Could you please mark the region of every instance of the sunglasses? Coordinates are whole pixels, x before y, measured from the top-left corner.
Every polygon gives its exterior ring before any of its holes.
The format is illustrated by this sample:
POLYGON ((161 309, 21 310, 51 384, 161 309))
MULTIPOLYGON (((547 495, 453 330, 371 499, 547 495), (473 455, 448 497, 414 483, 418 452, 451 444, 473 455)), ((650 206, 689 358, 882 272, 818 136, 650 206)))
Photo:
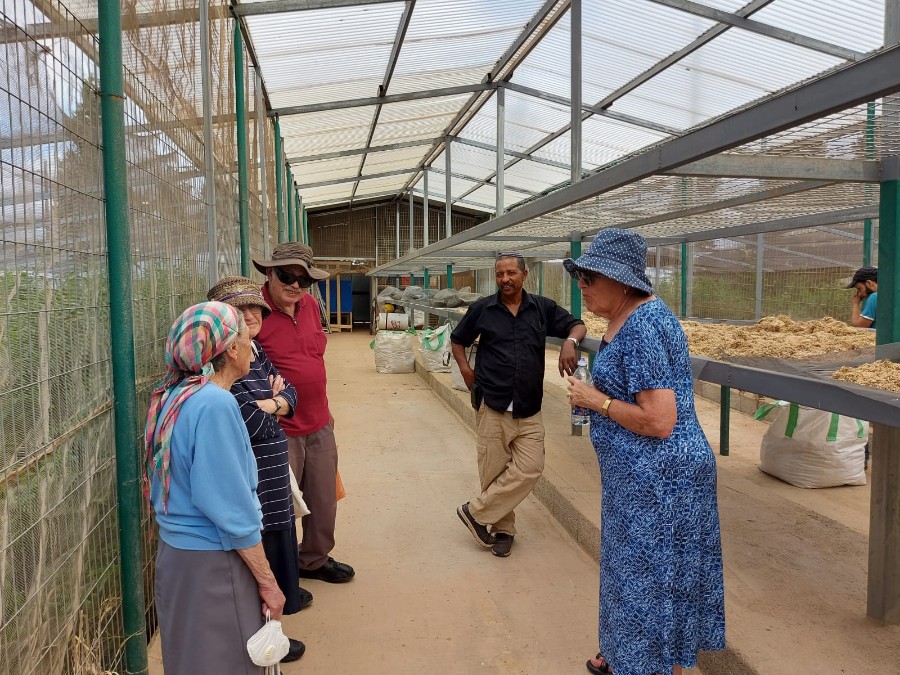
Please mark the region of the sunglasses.
POLYGON ((588 286, 597 278, 598 274, 594 272, 589 271, 580 269, 576 269, 573 275, 575 279, 583 283, 588 286))
POLYGON ((299 275, 292 274, 278 267, 274 267, 274 272, 277 278, 284 284, 289 286, 297 282, 301 288, 306 289, 310 288, 314 280, 310 276, 301 274, 299 275))
POLYGON ((523 259, 523 254, 516 252, 499 252, 496 256, 496 260, 500 260, 502 258, 512 258, 523 259))

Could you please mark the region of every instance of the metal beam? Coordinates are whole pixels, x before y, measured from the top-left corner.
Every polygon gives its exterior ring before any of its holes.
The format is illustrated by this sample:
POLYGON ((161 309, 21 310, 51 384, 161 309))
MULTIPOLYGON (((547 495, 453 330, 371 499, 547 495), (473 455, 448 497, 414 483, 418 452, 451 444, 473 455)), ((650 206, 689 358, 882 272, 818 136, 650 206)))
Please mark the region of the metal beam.
POLYGON ((584 179, 580 182, 547 195, 422 250, 425 254, 478 238, 539 217, 653 175, 657 175, 694 161, 729 150, 752 141, 827 115, 900 91, 900 47, 891 47, 861 61, 823 75, 785 92, 718 119, 682 136, 669 140, 584 179))
MULTIPOLYGON (((731 24, 724 24, 720 23, 713 27, 684 47, 654 65, 605 97, 597 106, 602 109, 606 109, 616 101, 676 63, 700 48, 731 28, 731 24)), ((760 10, 775 0, 754 0, 735 12, 735 16, 746 17, 760 10)))
POLYGON ((731 238, 756 234, 847 223, 861 221, 867 218, 878 218, 878 205, 871 205, 840 210, 773 220, 744 225, 719 228, 697 232, 689 233, 679 236, 663 238, 649 238, 650 245, 668 245, 676 243, 703 241, 720 238, 731 238))
MULTIPOLYGON (((436 98, 490 90, 495 89, 497 85, 492 83, 466 85, 371 97, 334 101, 272 109, 267 112, 268 116, 287 116, 357 107, 361 107, 432 98, 436 98)), ((271 3, 254 3, 266 5, 271 3)))
MULTIPOLYGON (((352 176, 298 185, 298 189, 307 189, 332 185, 351 183, 409 173, 420 170, 422 167, 415 166, 378 173, 359 176, 352 176)), ((453 173, 452 176, 463 180, 475 182, 481 181, 482 179, 464 174, 453 173)), ((531 196, 534 195, 533 191, 513 186, 506 186, 506 189, 531 196)), ((430 170, 435 173, 443 175, 445 170, 431 167, 430 170)))
MULTIPOLYGON (((569 6, 569 0, 547 0, 525 26, 517 38, 497 61, 495 67, 485 76, 484 81, 496 85, 496 82, 508 79, 517 67, 540 41, 543 36, 550 31, 569 6)), ((442 136, 448 137, 465 126, 486 102, 488 97, 479 92, 470 98, 445 128, 442 136)), ((423 156, 420 166, 430 165, 440 153, 442 143, 437 143, 423 156)), ((411 187, 418 177, 418 173, 408 180, 403 189, 411 187)))
MULTIPOLYGON (((387 93, 405 37, 412 16, 412 12, 415 5, 415 0, 408 0, 400 20, 389 57, 382 83, 379 88, 379 95, 384 97, 387 93)), ((370 146, 375 133, 378 122, 383 105, 378 103, 375 108, 366 141, 366 147, 370 146)), ((358 167, 357 175, 362 176, 368 154, 364 152, 358 167)), ((359 185, 358 180, 354 185, 351 192, 350 203, 352 203, 359 185)))
POLYGON ((431 144, 442 139, 438 138, 428 138, 382 145, 378 146, 363 147, 305 156, 298 156, 290 158, 287 161, 292 164, 296 164, 368 154, 372 153, 383 152, 431 144))
POLYGON ((515 242, 526 242, 530 243, 534 242, 551 243, 567 243, 570 241, 569 237, 556 237, 534 236, 514 236, 492 235, 479 238, 479 242, 490 241, 515 242))
MULTIPOLYGON (((549 166, 569 171, 570 166, 569 164, 546 159, 511 150, 507 147, 503 153, 509 156, 527 160, 540 164, 549 166)), ((496 145, 473 140, 457 136, 452 139, 460 144, 486 150, 491 152, 495 152, 497 147, 496 145)))
MULTIPOLYGON (((620 121, 635 126, 653 130, 670 135, 679 135, 682 130, 626 114, 608 110, 600 106, 588 105, 581 103, 582 111, 620 121)), ((568 98, 546 92, 530 87, 509 82, 504 82, 501 86, 512 91, 558 104, 570 108, 572 104, 568 98)), ((581 120, 587 119, 587 114, 581 120)))
POLYGON ((231 6, 233 12, 239 17, 264 15, 269 14, 349 7, 389 2, 393 2, 397 0, 271 0, 267 2, 256 2, 248 4, 235 4, 231 6))
POLYGON ((778 40, 851 61, 858 61, 865 57, 862 53, 794 32, 742 17, 736 14, 720 10, 689 0, 649 0, 655 3, 718 22, 723 23, 778 40))
POLYGON ((879 161, 852 160, 802 157, 732 154, 720 154, 667 171, 666 175, 686 176, 735 177, 769 179, 800 180, 822 180, 848 182, 863 182, 876 183, 880 180, 881 166, 879 161))

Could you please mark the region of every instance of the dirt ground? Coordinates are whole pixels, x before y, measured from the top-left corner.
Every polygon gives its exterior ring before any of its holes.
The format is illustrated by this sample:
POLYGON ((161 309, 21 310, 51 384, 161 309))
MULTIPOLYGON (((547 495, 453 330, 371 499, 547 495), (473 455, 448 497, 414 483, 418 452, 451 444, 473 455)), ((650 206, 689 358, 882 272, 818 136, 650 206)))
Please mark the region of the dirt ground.
MULTIPOLYGON (((336 586, 310 580, 304 584, 316 597, 312 606, 284 620, 286 634, 305 640, 309 651, 299 662, 283 666, 284 673, 412 674, 425 671, 448 675, 478 673, 547 675, 586 673, 584 662, 596 649, 598 571, 595 559, 583 551, 534 496, 518 509, 520 532, 510 558, 499 559, 477 546, 454 514, 456 506, 474 496, 477 486, 473 436, 462 420, 440 401, 418 375, 378 375, 365 332, 331 335, 328 348, 329 392, 336 420, 342 472, 349 496, 340 503, 335 557, 356 566, 357 576, 350 584, 336 586)), ((743 667, 705 666, 704 674, 757 673, 764 675, 848 674, 897 675, 900 661, 900 626, 883 627, 865 617, 869 487, 806 490, 794 487, 757 471, 758 447, 764 424, 732 411, 731 456, 718 458, 720 507, 726 577, 727 642, 743 667)), ((599 525, 599 474, 589 439, 569 437, 563 383, 557 375, 547 378, 544 413, 547 430, 547 478, 558 484, 575 509, 599 525)), ((698 412, 714 448, 718 446, 718 405, 698 398, 698 412)), ((161 673, 158 639, 152 646, 151 673, 161 673)))

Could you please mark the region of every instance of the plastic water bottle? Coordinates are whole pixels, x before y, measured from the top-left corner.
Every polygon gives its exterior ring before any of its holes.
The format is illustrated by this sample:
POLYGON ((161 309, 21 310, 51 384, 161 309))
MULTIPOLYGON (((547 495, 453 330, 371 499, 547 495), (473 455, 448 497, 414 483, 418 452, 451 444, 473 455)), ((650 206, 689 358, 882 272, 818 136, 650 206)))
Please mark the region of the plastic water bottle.
MULTIPOLYGON (((572 406, 571 419, 572 426, 584 426, 588 425, 590 420, 589 409, 577 406, 572 406)), ((576 369, 573 376, 579 380, 591 383, 591 378, 586 357, 580 357, 576 369)))

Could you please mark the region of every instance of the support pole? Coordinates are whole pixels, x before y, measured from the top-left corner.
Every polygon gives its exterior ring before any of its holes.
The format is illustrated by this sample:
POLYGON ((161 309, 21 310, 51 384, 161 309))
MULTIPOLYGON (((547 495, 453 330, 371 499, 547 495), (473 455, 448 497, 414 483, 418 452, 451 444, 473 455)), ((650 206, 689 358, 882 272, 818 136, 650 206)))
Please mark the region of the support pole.
POLYGON ((501 86, 496 91, 496 112, 497 122, 496 135, 497 139, 496 146, 496 182, 495 215, 497 217, 501 216, 505 211, 505 205, 504 196, 505 188, 504 184, 505 180, 504 166, 505 160, 505 87, 501 86))
MULTIPOLYGON (((875 103, 871 102, 867 104, 866 131, 865 134, 866 154, 867 159, 871 160, 875 158, 875 103)), ((871 266, 872 262, 873 236, 873 224, 871 219, 865 219, 863 230, 863 261, 862 266, 871 266)), ((872 185, 867 183, 864 188, 867 200, 872 196, 872 185)))
POLYGON ((293 193, 293 183, 292 172, 288 166, 286 169, 285 208, 287 212, 287 241, 291 242, 295 241, 294 235, 295 227, 295 212, 291 196, 293 193))
POLYGON ((429 288, 430 284, 430 280, 429 271, 427 267, 423 269, 423 288, 429 288))
POLYGON ((243 43, 240 27, 240 21, 236 18, 234 22, 234 75, 236 119, 239 208, 240 239, 241 249, 241 275, 248 276, 250 272, 250 231, 249 198, 247 131, 244 72, 243 43))
POLYGON ((281 243, 286 240, 285 221, 285 214, 284 175, 285 165, 282 146, 282 139, 280 129, 280 121, 278 117, 275 118, 275 170, 278 235, 278 242, 281 243))
MULTIPOLYGON (((582 319, 582 298, 577 278, 570 278, 571 313, 575 318, 582 319)), ((571 258, 576 260, 581 255, 582 249, 582 233, 577 231, 571 233, 570 251, 571 258)), ((583 427, 571 424, 570 429, 571 436, 583 436, 583 427)))
POLYGON ((428 175, 429 172, 428 167, 423 167, 423 188, 424 192, 423 205, 423 247, 427 247, 429 244, 429 229, 428 208, 429 198, 428 175))
POLYGON ((447 284, 447 288, 452 290, 453 286, 453 268, 452 264, 448 264, 446 268, 447 284))
POLYGON ((571 125, 570 138, 571 184, 581 181, 582 167, 582 25, 582 0, 571 0, 570 11, 570 78, 571 100, 571 125))
POLYGON ((722 384, 720 396, 720 456, 728 456, 730 452, 730 421, 731 399, 731 388, 722 384))
POLYGON ((764 261, 765 235, 761 233, 757 235, 756 268, 755 291, 755 310, 754 317, 756 321, 761 320, 763 308, 764 272, 764 261))
POLYGON ((134 355, 134 330, 130 232, 125 141, 124 104, 125 99, 122 53, 121 3, 117 0, 98 0, 98 13, 100 89, 103 150, 102 154, 110 305, 110 334, 113 382, 119 550, 126 673, 144 675, 148 670, 141 546, 144 535, 141 525, 142 501, 140 458, 143 454, 137 437, 135 368, 134 355))
POLYGON ((661 273, 661 248, 658 244, 655 248, 655 260, 654 277, 653 284, 655 292, 658 293, 661 273))
POLYGON ((395 217, 396 215, 396 232, 395 236, 396 248, 395 260, 401 258, 400 233, 400 203, 398 202, 396 206, 395 217))
POLYGON ((270 244, 268 198, 267 171, 268 162, 266 156, 266 148, 265 137, 266 121, 262 91, 263 85, 261 76, 256 72, 256 85, 255 89, 256 95, 258 158, 258 175, 262 214, 263 248, 263 254, 266 259, 270 258, 270 244))
POLYGON ((409 193, 409 251, 411 252, 415 250, 414 241, 414 198, 411 190, 409 193))
POLYGON ((445 235, 448 239, 452 234, 452 187, 451 164, 451 139, 448 137, 445 142, 445 235))
POLYGON ((301 205, 302 226, 303 228, 304 242, 310 245, 309 241, 308 215, 305 207, 301 205))
POLYGON ((688 274, 688 263, 687 259, 688 253, 688 244, 684 241, 681 245, 681 272, 680 305, 680 316, 683 318, 687 316, 688 307, 687 296, 688 282, 687 278, 688 274))
POLYGON ((208 283, 211 288, 219 279, 218 262, 216 210, 215 169, 212 122, 211 68, 210 63, 209 0, 200 0, 199 11, 200 49, 201 53, 201 83, 203 115, 204 161, 204 188, 206 203, 206 218, 208 241, 208 283))
POLYGON ((544 277, 544 263, 538 263, 539 267, 538 274, 538 295, 543 295, 544 277))

